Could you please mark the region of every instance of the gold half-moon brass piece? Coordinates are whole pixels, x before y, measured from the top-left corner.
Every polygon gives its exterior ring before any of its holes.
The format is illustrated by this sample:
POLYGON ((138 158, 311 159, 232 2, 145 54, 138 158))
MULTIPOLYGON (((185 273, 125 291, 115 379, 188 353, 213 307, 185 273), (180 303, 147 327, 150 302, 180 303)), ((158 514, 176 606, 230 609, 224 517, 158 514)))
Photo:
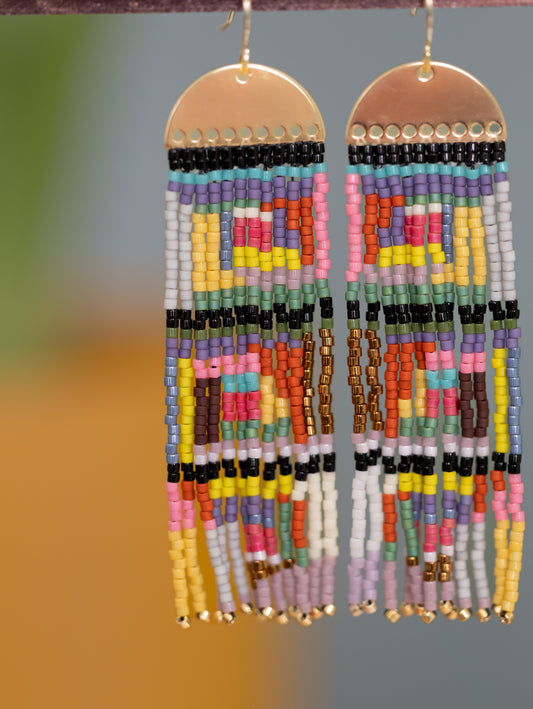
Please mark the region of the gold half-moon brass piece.
POLYGON ((302 86, 286 74, 273 68, 249 63, 247 77, 242 76, 240 63, 219 68, 204 75, 191 85, 181 96, 170 113, 165 132, 165 148, 210 147, 249 145, 264 143, 274 144, 301 141, 312 141, 321 142, 325 140, 325 127, 320 113, 312 98, 302 86))
POLYGON ((357 101, 351 113, 346 130, 346 143, 355 145, 405 143, 439 143, 459 141, 503 141, 508 137, 503 114, 495 98, 485 86, 473 76, 457 67, 439 62, 432 62, 433 78, 427 80, 421 71, 422 62, 413 62, 396 67, 382 75, 366 88, 357 101))

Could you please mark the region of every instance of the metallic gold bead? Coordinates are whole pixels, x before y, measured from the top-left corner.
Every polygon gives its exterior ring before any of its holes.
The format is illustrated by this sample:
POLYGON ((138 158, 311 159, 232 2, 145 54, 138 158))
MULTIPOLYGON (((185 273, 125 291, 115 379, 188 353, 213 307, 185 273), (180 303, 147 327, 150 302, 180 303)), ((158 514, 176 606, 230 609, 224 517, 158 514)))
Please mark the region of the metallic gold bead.
POLYGON ((304 627, 308 627, 312 625, 312 619, 310 615, 311 614, 300 613, 297 617, 298 623, 304 627))
POLYGON ((252 615, 254 611, 254 607, 252 603, 241 603, 240 606, 241 611, 246 615, 252 615))
POLYGON ((409 556, 411 557, 407 557, 406 560, 407 566, 414 566, 418 565, 419 561, 417 556, 409 556))
POLYGON ((514 620, 514 613, 509 611, 503 611, 500 616, 500 621, 505 625, 510 625, 514 620))
POLYGON ((202 622, 206 623, 210 622, 210 618, 211 614, 210 614, 209 610, 206 609, 196 614, 197 619, 202 622))
POLYGON ((414 608, 415 612, 418 616, 423 616, 425 609, 423 605, 424 604, 415 604, 414 608))
POLYGON ((449 573, 453 571, 453 565, 450 563, 442 563, 441 566, 441 572, 444 572, 449 573))
POLYGON ((502 611, 502 608, 501 604, 493 604, 492 607, 493 612, 494 610, 495 615, 500 616, 502 611))
POLYGON ((227 612, 223 613, 223 621, 228 625, 232 625, 234 624, 236 619, 235 614, 236 613, 230 612, 227 612))
POLYGON ((413 615, 415 611, 414 604, 410 603, 404 602, 400 605, 400 610, 401 614, 405 617, 409 617, 413 615))
POLYGON ((363 602, 362 606, 365 613, 370 614, 375 614, 377 610, 377 602, 374 600, 367 600, 363 602))
POLYGON ((449 620, 456 620, 458 617, 458 611, 457 607, 453 606, 452 611, 445 617, 449 620))
POLYGON ((213 622, 222 623, 223 621, 223 616, 222 611, 221 611, 217 609, 212 615, 212 618, 213 622))
POLYGON ((449 559, 450 558, 446 555, 441 553, 439 553, 438 558, 438 562, 441 563, 448 563, 449 559))
POLYGON ((424 571, 423 578, 424 582, 433 582, 435 579, 435 573, 431 571, 424 571))
POLYGON ((425 565, 425 571, 437 572, 438 568, 438 563, 436 562, 426 562, 425 565))
POLYGON ((353 617, 358 617, 360 616, 365 612, 360 604, 350 604, 349 607, 350 613, 351 613, 353 617))
POLYGON ((450 574, 446 572, 441 572, 443 571, 439 572, 437 577, 439 582, 446 582, 450 581, 450 574))
POLYGON ((260 620, 269 620, 273 618, 274 614, 274 609, 270 606, 266 606, 268 607, 260 608, 259 610, 259 614, 260 620))
POLYGON ((320 619, 323 615, 323 613, 321 609, 317 606, 313 606, 311 610, 310 615, 313 620, 318 619, 320 619))
POLYGON ((479 608, 476 612, 476 616, 481 623, 485 623, 489 621, 491 618, 491 613, 490 609, 486 608, 479 608))
POLYGON ((191 626, 191 624, 189 616, 184 616, 176 618, 176 622, 179 627, 183 629, 189 629, 191 626))
POLYGON ((333 604, 327 604, 323 606, 323 610, 324 614, 330 617, 332 617, 336 612, 336 606, 333 604))
POLYGON ((441 600, 439 603, 439 609, 442 614, 446 616, 450 614, 451 613, 453 609, 453 605, 452 601, 448 600, 441 600))
POLYGON ((433 622, 437 616, 437 614, 433 611, 427 610, 426 609, 422 615, 422 617, 423 621, 427 624, 429 624, 433 622))
POLYGON ((465 622, 471 618, 472 614, 471 610, 467 608, 463 608, 458 611, 458 615, 459 619, 461 622, 465 622))
POLYGON ((295 618, 297 617, 299 612, 297 606, 290 606, 289 605, 288 610, 289 615, 295 618))
POLYGON ((288 624, 289 620, 289 618, 288 614, 284 611, 278 611, 274 617, 274 619, 277 624, 284 625, 288 624))
POLYGON ((398 609, 389 609, 384 611, 384 616, 392 623, 396 623, 401 617, 401 615, 398 609))

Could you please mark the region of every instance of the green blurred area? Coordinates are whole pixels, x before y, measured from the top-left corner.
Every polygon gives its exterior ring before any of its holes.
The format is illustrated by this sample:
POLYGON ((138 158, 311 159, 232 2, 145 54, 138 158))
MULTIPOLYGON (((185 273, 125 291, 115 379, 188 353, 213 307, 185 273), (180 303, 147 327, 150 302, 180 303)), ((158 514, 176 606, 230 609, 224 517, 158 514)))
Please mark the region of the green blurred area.
POLYGON ((69 147, 62 138, 62 126, 72 107, 69 103, 67 79, 76 65, 79 48, 97 28, 97 22, 91 18, 9 18, 0 18, 0 186, 1 242, 0 257, 0 320, 2 324, 0 340, 0 357, 14 359, 46 338, 47 323, 41 307, 46 296, 45 280, 38 257, 47 247, 46 240, 52 238, 41 218, 51 184, 69 147))

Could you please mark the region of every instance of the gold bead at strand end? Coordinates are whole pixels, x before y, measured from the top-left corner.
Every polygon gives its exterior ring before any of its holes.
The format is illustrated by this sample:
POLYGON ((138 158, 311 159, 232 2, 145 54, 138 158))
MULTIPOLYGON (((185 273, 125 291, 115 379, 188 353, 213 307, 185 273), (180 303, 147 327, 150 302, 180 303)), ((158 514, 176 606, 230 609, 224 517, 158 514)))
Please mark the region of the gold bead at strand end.
POLYGON ((231 612, 227 612, 223 613, 223 622, 227 624, 228 625, 233 625, 235 622, 236 618, 235 613, 231 612))
POLYGON ((191 626, 191 624, 189 616, 184 616, 176 618, 176 622, 179 627, 183 629, 189 629, 191 626))
POLYGON ((514 618, 515 617, 513 612, 507 611, 503 611, 500 615, 500 622, 505 625, 509 625, 513 622, 514 618))
POLYGON ((377 602, 374 600, 365 600, 362 605, 365 612, 365 613, 370 614, 375 614, 377 611, 377 602))
POLYGON ((361 616, 364 612, 364 611, 360 604, 350 604, 349 607, 350 612, 353 617, 357 617, 361 616))
POLYGON ((413 615, 415 612, 414 604, 405 602, 403 602, 400 606, 400 610, 401 614, 405 617, 409 617, 413 615))
POLYGON ((426 609, 422 615, 422 617, 423 621, 427 624, 431 623, 436 619, 437 615, 435 611, 427 610, 426 609))
POLYGON ((326 616, 332 617, 336 612, 336 606, 333 604, 327 604, 323 606, 323 611, 326 616))
POLYGON ((275 622, 280 625, 284 625, 288 624, 289 620, 289 618, 288 614, 284 611, 278 611, 274 617, 275 622))
POLYGON ((310 613, 311 618, 315 620, 319 619, 323 616, 323 612, 321 608, 317 606, 313 606, 310 613))
POLYGON ((312 625, 312 619, 310 614, 303 613, 299 613, 301 614, 298 614, 297 619, 299 624, 304 627, 308 627, 312 625))
POLYGON ((240 606, 241 612, 246 615, 252 615, 254 612, 254 607, 252 603, 241 603, 240 606))
POLYGON ((485 623, 489 621, 491 618, 491 613, 490 609, 486 608, 479 608, 476 612, 476 616, 481 623, 485 623))
POLYGON ((217 623, 222 623, 223 621, 223 615, 222 611, 218 610, 216 610, 212 615, 212 620, 217 623))
POLYGON ((209 611, 209 610, 206 609, 196 614, 197 619, 200 621, 205 623, 209 623, 211 619, 211 615, 209 611))
POLYGON ((500 616, 502 612, 502 608, 501 604, 493 604, 492 607, 492 609, 495 615, 500 616))
POLYGON ((425 611, 423 604, 415 604, 414 608, 416 615, 422 617, 425 611))
POLYGON ((390 621, 391 623, 395 623, 401 618, 401 614, 399 610, 397 609, 388 609, 384 611, 384 615, 386 619, 390 621))
POLYGON ((442 615, 448 616, 453 610, 454 606, 453 607, 453 602, 449 600, 441 600, 439 603, 439 609, 442 615))
POLYGON ((262 608, 258 609, 258 616, 259 620, 263 621, 264 620, 269 620, 273 618, 274 614, 274 609, 270 606, 269 606, 262 608))
POLYGON ((453 606, 453 607, 450 613, 446 615, 446 618, 449 620, 456 620, 458 617, 458 610, 456 606, 453 606))
POLYGON ((459 619, 461 622, 465 622, 469 620, 471 618, 472 614, 471 610, 467 608, 463 608, 458 611, 458 615, 459 619))
POLYGON ((289 605, 288 610, 289 615, 293 617, 293 618, 297 618, 298 614, 298 610, 297 606, 290 606, 289 605))

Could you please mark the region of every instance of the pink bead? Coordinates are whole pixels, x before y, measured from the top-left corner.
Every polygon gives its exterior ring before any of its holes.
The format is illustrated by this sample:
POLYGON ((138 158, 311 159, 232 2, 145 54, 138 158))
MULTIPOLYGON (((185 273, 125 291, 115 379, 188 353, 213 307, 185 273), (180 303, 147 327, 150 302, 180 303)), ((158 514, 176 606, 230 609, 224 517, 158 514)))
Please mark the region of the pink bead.
POLYGON ((168 505, 169 511, 169 516, 170 520, 174 521, 178 521, 181 516, 181 504, 176 501, 169 501, 168 505))
POLYGON ((525 512, 523 511, 519 511, 515 513, 512 515, 513 522, 525 522, 525 512))
POLYGON ((179 484, 177 483, 167 482, 166 485, 166 490, 169 495, 172 494, 177 494, 177 499, 179 499, 179 484))
POLYGON ((313 175, 313 180, 315 184, 317 184, 327 182, 327 173, 325 172, 320 173, 316 171, 313 175))
POLYGON ((358 280, 358 274, 350 271, 346 271, 345 273, 345 277, 347 282, 357 282, 358 280))
POLYGON ((475 524, 479 523, 484 522, 485 518, 485 513, 481 512, 477 512, 476 511, 472 512, 472 522, 475 524))
POLYGON ((208 530, 216 529, 216 520, 214 519, 210 519, 212 520, 205 520, 204 523, 204 527, 207 531, 208 530))
POLYGON ((508 504, 507 507, 508 513, 512 515, 520 511, 520 505, 515 503, 516 504, 508 504))
POLYGON ((169 531, 174 532, 181 531, 182 526, 180 521, 169 521, 168 526, 169 531))
POLYGON ((506 511, 504 510, 498 510, 496 511, 495 512, 495 517, 496 521, 502 521, 507 520, 508 516, 506 511))
POLYGON ((327 279, 328 277, 328 271, 320 268, 315 269, 315 275, 317 279, 327 279))
POLYGON ((347 173, 346 176, 346 183, 355 184, 359 184, 360 180, 360 177, 358 173, 347 173))

